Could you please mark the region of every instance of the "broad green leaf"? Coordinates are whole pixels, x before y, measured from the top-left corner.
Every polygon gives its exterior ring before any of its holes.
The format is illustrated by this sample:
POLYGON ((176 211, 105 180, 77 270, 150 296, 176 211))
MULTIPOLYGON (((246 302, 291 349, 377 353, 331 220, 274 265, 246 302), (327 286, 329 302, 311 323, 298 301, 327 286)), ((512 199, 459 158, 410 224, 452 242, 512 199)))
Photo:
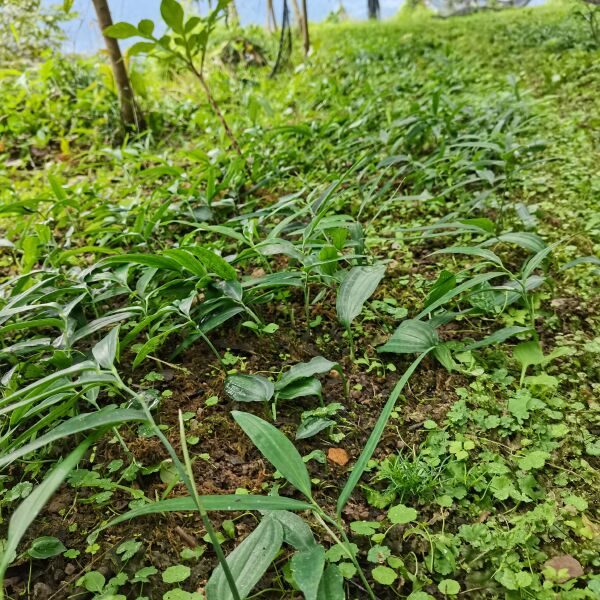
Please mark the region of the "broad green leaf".
POLYGON ((305 465, 300 455, 290 440, 276 428, 260 418, 248 413, 233 411, 232 414, 235 420, 249 437, 259 450, 290 483, 307 497, 311 499, 311 485, 310 478, 305 465))
POLYGON ((337 316, 339 321, 345 328, 349 329, 353 320, 359 315, 365 302, 375 291, 380 282, 384 277, 386 269, 385 265, 378 264, 373 266, 366 266, 354 267, 347 272, 342 282, 338 291, 336 303, 337 316))
POLYGON ((534 340, 534 341, 523 342, 517 345, 513 350, 513 356, 521 365, 525 369, 531 365, 539 365, 544 363, 544 355, 539 342, 534 340))
POLYGON ((143 19, 138 22, 137 28, 141 35, 146 36, 151 36, 154 30, 155 26, 154 21, 147 19, 143 19))
POLYGON ((119 22, 109 26, 103 30, 103 34, 108 37, 119 39, 124 39, 137 36, 139 35, 138 29, 133 25, 129 23, 125 22, 119 22))
MULTIPOLYGON (((241 494, 239 495, 218 495, 200 496, 201 503, 207 511, 298 511, 311 510, 311 505, 303 501, 279 496, 258 496, 241 494)), ((197 505, 192 497, 179 497, 170 499, 153 502, 131 510, 111 520, 88 536, 88 543, 92 543, 101 531, 125 521, 148 515, 160 514, 170 512, 192 512, 197 510, 197 505)))
MULTIPOLYGON (((227 563, 233 576, 241 598, 245 598, 256 584, 262 577, 279 551, 283 542, 283 529, 280 523, 267 515, 253 532, 227 556, 227 563)), ((205 588, 207 600, 232 600, 233 598, 222 568, 220 564, 212 574, 205 588)))
POLYGON ((391 523, 396 524, 404 524, 415 521, 418 515, 417 511, 413 507, 408 507, 402 504, 400 504, 390 508, 388 511, 388 517, 391 523))
POLYGON ((460 584, 456 580, 450 579, 445 579, 438 583, 438 588, 441 593, 445 595, 449 595, 453 596, 458 594, 460 591, 460 584))
POLYGON ((518 459, 517 463, 520 469, 527 471, 540 469, 544 466, 547 459, 550 458, 550 454, 548 452, 537 450, 528 453, 523 457, 518 459))
POLYGON ((335 424, 334 420, 326 418, 313 416, 302 421, 297 430, 296 435, 296 440, 305 439, 313 436, 330 426, 335 424))
POLYGON ((528 367, 534 365, 543 365, 553 360, 562 356, 571 354, 572 352, 568 347, 558 347, 545 357, 540 344, 537 340, 527 342, 523 342, 519 344, 514 348, 513 353, 514 358, 520 363, 522 368, 521 379, 521 385, 522 385, 525 373, 528 367))
POLYGON ((272 382, 264 377, 256 375, 230 375, 225 379, 224 389, 225 393, 232 399, 239 402, 268 402, 272 398, 274 391, 274 386, 272 382))
POLYGON ((331 564, 325 569, 320 582, 317 596, 317 600, 345 600, 344 581, 342 576, 337 566, 331 564))
POLYGON ((166 24, 176 33, 182 34, 183 30, 183 26, 184 12, 182 6, 175 0, 161 0, 160 10, 161 14, 166 24))
POLYGON ((312 396, 316 396, 321 397, 322 393, 322 386, 319 380, 315 376, 304 379, 300 379, 293 382, 293 383, 286 386, 277 393, 277 398, 283 400, 289 400, 301 397, 312 396))
POLYGON ((186 249, 197 257, 207 270, 225 280, 230 280, 237 279, 237 271, 224 259, 211 250, 200 246, 186 247, 186 249))
POLYGON ((92 413, 83 413, 69 419, 33 441, 19 448, 0 458, 0 468, 29 453, 53 442, 81 432, 107 426, 116 426, 126 422, 135 421, 145 421, 146 417, 142 411, 130 409, 121 409, 107 408, 107 409, 92 413))
POLYGON ((119 332, 119 326, 112 328, 109 333, 92 348, 92 354, 100 366, 104 368, 109 369, 113 366, 118 352, 119 332))
POLYGON ((320 545, 315 545, 314 547, 297 553, 292 557, 290 565, 295 582, 303 593, 306 600, 316 600, 319 587, 325 564, 325 549, 320 545))
POLYGON ((336 513, 340 518, 343 509, 359 481, 381 438, 383 432, 402 390, 420 363, 427 353, 427 351, 416 358, 407 369, 392 391, 359 458, 354 467, 346 484, 340 494, 336 507, 336 513))
POLYGON ((434 328, 427 322, 416 320, 405 320, 396 330, 389 340, 382 346, 377 349, 378 352, 403 353, 419 353, 428 351, 436 346, 439 342, 439 338, 434 328))
POLYGON ((106 581, 104 575, 98 571, 90 571, 78 580, 77 580, 76 584, 85 588, 89 592, 96 593, 94 592, 100 593, 103 591, 106 581))
POLYGON ((13 559, 20 542, 29 527, 68 475, 76 466, 95 439, 91 435, 81 443, 65 458, 49 472, 42 483, 38 485, 13 513, 10 519, 8 527, 7 540, 0 558, 0 589, 2 584, 6 570, 13 559))
POLYGON ((186 565, 173 565, 164 570, 161 577, 165 583, 178 583, 182 582, 186 580, 190 577, 191 573, 191 569, 186 565))
POLYGON ((450 247, 438 250, 432 253, 432 255, 445 254, 460 254, 476 256, 502 267, 502 261, 496 254, 489 250, 478 247, 454 246, 456 247, 450 247))
POLYGON ((287 372, 283 374, 280 380, 275 383, 275 389, 279 392, 296 381, 302 379, 308 378, 314 375, 328 373, 332 370, 337 370, 343 378, 343 373, 339 364, 329 360, 321 356, 315 356, 310 361, 303 363, 299 363, 291 367, 287 372))
POLYGON ((314 536, 310 527, 303 518, 296 514, 285 510, 277 510, 269 513, 271 517, 279 521, 283 528, 284 542, 290 545, 297 550, 302 551, 309 550, 316 546, 314 536))
POLYGON ((45 536, 34 539, 26 553, 34 559, 46 559, 55 556, 67 550, 62 541, 55 537, 51 536, 45 536))
POLYGON ((201 262, 192 254, 186 250, 174 248, 174 249, 165 250, 163 256, 172 259, 180 265, 184 269, 201 278, 207 275, 207 271, 202 262, 201 262))
POLYGON ((371 573, 374 580, 383 585, 389 586, 392 585, 398 576, 394 570, 389 567, 381 565, 374 568, 371 573))

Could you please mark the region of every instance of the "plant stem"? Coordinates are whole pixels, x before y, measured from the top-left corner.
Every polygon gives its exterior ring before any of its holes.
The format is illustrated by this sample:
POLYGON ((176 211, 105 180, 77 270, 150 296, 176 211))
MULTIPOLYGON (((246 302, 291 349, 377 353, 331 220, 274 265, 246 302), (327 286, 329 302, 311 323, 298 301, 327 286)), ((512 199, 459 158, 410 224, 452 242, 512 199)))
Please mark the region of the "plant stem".
POLYGON ((159 439, 167 451, 173 462, 182 481, 194 499, 201 517, 204 525, 207 530, 216 554, 231 590, 234 600, 241 600, 232 575, 220 545, 201 502, 198 502, 198 497, 196 488, 185 467, 181 462, 173 447, 156 423, 148 406, 144 398, 124 383, 114 366, 112 370, 119 387, 137 401, 140 405, 147 419, 155 434, 159 439), (208 527, 205 521, 205 515, 208 522, 208 527), (212 530, 213 536, 210 535, 212 530))
POLYGON ((179 411, 180 436, 185 465, 188 476, 192 485, 191 493, 193 497, 208 535, 222 567, 230 590, 235 600, 241 600, 235 581, 227 563, 220 544, 206 510, 197 491, 192 469, 185 435, 184 424, 181 410, 179 411))
POLYGON ((355 556, 351 549, 350 542, 346 535, 342 525, 327 515, 319 506, 315 504, 314 513, 317 519, 334 541, 342 547, 354 565, 365 588, 371 600, 377 600, 366 577, 355 556), (343 541, 335 534, 325 521, 329 522, 338 529, 343 540, 343 541))
POLYGON ((212 109, 221 123, 234 149, 240 158, 244 160, 243 152, 224 115, 215 99, 205 78, 203 73, 196 68, 192 61, 189 61, 188 64, 192 72, 198 80, 206 95, 212 109))

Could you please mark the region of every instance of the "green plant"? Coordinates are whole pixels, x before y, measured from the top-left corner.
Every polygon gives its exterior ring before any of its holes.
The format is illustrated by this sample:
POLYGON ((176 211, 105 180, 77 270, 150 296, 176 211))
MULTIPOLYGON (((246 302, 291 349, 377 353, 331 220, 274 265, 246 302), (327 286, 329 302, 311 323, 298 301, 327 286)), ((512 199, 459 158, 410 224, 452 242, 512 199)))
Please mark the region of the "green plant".
MULTIPOLYGON (((225 393, 232 399, 238 402, 272 402, 272 407, 273 418, 276 418, 277 403, 282 400, 292 400, 300 397, 311 396, 317 396, 323 405, 322 386, 316 375, 329 373, 334 370, 339 374, 343 382, 346 398, 348 393, 348 385, 339 364, 328 360, 318 355, 306 363, 299 363, 291 367, 288 371, 281 375, 275 383, 260 375, 229 375, 225 381, 225 393)), ((323 425, 323 419, 312 420, 312 425, 318 427, 323 425)))
POLYGON ((205 64, 209 39, 219 19, 225 16, 227 6, 231 0, 218 0, 215 8, 211 9, 206 17, 192 16, 186 20, 183 7, 177 0, 162 0, 160 8, 162 17, 171 31, 158 38, 153 35, 155 25, 151 20, 145 19, 139 22, 137 26, 124 22, 117 23, 106 28, 103 32, 108 36, 120 39, 138 36, 148 41, 136 43, 129 51, 129 55, 159 50, 164 58, 184 65, 198 80, 213 110, 220 121, 233 147, 240 157, 243 158, 242 151, 240 146, 212 93, 205 76, 205 64))

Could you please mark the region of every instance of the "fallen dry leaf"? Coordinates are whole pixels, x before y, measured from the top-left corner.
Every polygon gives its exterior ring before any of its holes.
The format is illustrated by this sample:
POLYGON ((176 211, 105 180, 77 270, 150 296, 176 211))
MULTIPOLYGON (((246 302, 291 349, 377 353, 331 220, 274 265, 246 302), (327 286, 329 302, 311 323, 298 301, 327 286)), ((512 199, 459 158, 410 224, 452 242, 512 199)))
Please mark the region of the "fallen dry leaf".
POLYGON ((342 448, 330 448, 327 455, 328 459, 332 462, 341 466, 345 466, 348 463, 349 459, 348 453, 342 448))
POLYGON ((580 563, 573 557, 569 555, 560 555, 546 561, 544 566, 548 568, 549 567, 558 572, 561 571, 566 570, 566 574, 556 579, 560 584, 570 579, 582 576, 584 571, 580 563))

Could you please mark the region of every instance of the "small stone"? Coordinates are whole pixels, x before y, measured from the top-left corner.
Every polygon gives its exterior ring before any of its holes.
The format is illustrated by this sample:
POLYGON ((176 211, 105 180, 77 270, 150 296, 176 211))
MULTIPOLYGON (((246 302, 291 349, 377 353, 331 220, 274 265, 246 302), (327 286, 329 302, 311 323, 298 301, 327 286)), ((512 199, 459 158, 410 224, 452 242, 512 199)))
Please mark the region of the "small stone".
POLYGON ((39 582, 34 585, 33 590, 32 598, 35 600, 48 600, 53 593, 53 591, 51 587, 45 583, 39 582))
POLYGON ((327 455, 328 459, 332 462, 340 466, 344 466, 348 463, 349 459, 348 453, 344 449, 340 448, 330 448, 327 455))
POLYGON ((76 566, 72 563, 68 563, 65 567, 65 573, 68 577, 69 576, 73 575, 76 571, 76 566))
POLYGON ((251 273, 251 277, 254 278, 258 278, 263 277, 266 273, 264 269, 262 268, 255 268, 251 273))
POLYGON ((545 563, 544 567, 553 569, 557 572, 566 570, 567 573, 557 579, 557 583, 563 583, 571 579, 579 577, 583 575, 584 571, 581 564, 573 557, 569 555, 561 555, 552 558, 545 563))

